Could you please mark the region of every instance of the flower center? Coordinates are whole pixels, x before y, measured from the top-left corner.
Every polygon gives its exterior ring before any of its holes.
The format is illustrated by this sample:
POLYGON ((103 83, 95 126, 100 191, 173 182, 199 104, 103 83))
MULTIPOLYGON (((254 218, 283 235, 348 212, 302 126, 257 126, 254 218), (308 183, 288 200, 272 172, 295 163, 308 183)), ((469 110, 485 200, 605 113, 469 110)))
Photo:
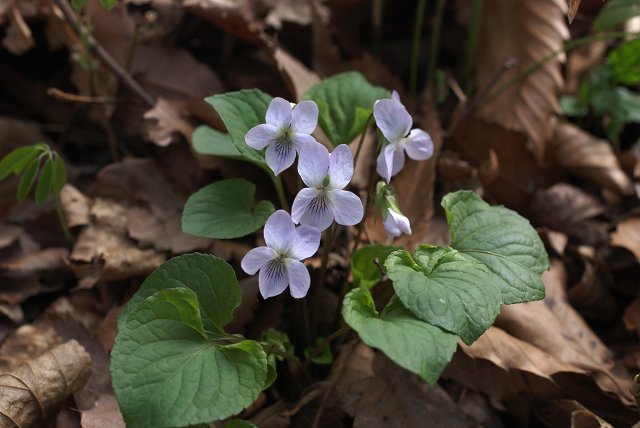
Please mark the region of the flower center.
POLYGON ((329 198, 327 190, 323 189, 319 189, 320 193, 314 198, 310 202, 307 210, 316 213, 324 213, 329 207, 329 198))
POLYGON ((290 127, 287 126, 280 129, 278 134, 276 138, 276 143, 278 146, 285 147, 289 147, 292 143, 292 135, 293 133, 290 127))
POLYGON ((279 254, 276 258, 272 259, 266 266, 266 274, 269 279, 272 280, 276 279, 284 275, 286 270, 285 261, 286 257, 282 254, 279 254))

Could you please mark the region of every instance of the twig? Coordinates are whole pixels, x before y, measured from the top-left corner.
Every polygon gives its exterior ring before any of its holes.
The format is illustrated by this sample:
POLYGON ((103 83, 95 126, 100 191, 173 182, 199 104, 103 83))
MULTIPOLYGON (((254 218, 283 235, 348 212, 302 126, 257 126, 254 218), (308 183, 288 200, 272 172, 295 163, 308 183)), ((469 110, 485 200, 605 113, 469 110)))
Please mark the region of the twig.
POLYGON ((378 269, 381 275, 380 282, 384 281, 386 279, 386 275, 382 266, 379 259, 374 257, 373 262, 378 269))
POLYGON ((53 87, 51 87, 46 90, 47 95, 59 100, 76 103, 87 104, 115 104, 119 101, 112 97, 93 96, 89 96, 69 93, 53 87))
POLYGON ((124 84, 144 101, 149 107, 153 107, 155 104, 155 98, 139 85, 128 72, 121 67, 113 58, 97 41, 92 35, 84 30, 79 23, 76 14, 70 5, 67 0, 54 0, 55 4, 60 8, 66 19, 78 36, 85 38, 90 49, 124 84))

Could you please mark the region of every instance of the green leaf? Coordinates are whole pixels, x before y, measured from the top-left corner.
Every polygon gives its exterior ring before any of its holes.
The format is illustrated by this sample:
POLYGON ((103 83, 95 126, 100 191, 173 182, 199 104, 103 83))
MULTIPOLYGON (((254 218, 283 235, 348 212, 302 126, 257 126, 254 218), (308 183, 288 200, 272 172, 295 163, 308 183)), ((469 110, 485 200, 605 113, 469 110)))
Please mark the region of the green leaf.
POLYGON ((373 105, 377 99, 390 98, 390 93, 387 89, 372 85, 358 72, 344 72, 324 80, 310 89, 304 96, 305 99, 313 99, 319 107, 319 124, 334 145, 349 144, 356 136, 362 132, 367 120, 372 113, 373 105))
POLYGON ((130 312, 122 324, 112 352, 111 371, 114 387, 127 427, 176 427, 207 423, 234 415, 250 404, 259 395, 267 375, 267 362, 265 353, 257 342, 246 340, 232 344, 223 344, 208 338, 203 327, 197 295, 188 288, 170 288, 161 291, 137 304, 130 312))
POLYGON ((544 299, 544 287, 540 277, 543 272, 549 268, 548 257, 542 242, 528 220, 511 210, 501 206, 491 206, 470 190, 450 193, 443 198, 442 205, 445 209, 452 240, 452 247, 466 256, 482 263, 496 276, 494 283, 500 291, 502 302, 508 304, 544 299))
POLYGON ((226 424, 224 428, 256 428, 256 425, 249 421, 238 419, 234 419, 226 424))
POLYGON ((17 190, 17 196, 18 202, 22 203, 26 198, 32 187, 35 182, 36 176, 38 172, 40 164, 40 158, 34 158, 29 162, 25 168, 24 172, 19 182, 17 190))
POLYGON ((317 347, 322 345, 322 347, 318 354, 315 355, 312 359, 313 362, 319 365, 324 365, 333 363, 333 357, 329 343, 326 342, 324 337, 317 337, 314 342, 314 345, 305 348, 304 353, 305 357, 309 358, 312 353, 317 347))
POLYGON ((640 0, 608 0, 603 6, 593 23, 593 28, 597 31, 604 31, 609 30, 633 17, 640 15, 640 0))
POLYGON ((100 0, 101 5, 106 9, 108 10, 112 9, 115 5, 117 1, 118 0, 100 0))
POLYGON ((85 5, 87 1, 88 0, 71 0, 71 3, 73 7, 76 11, 80 11, 85 5))
POLYGON ((495 286, 495 278, 483 264, 471 258, 464 256, 454 249, 420 245, 416 250, 413 257, 405 250, 398 250, 388 256, 385 264, 389 276, 392 280, 395 291, 404 306, 416 317, 431 324, 458 335, 468 344, 473 343, 493 322, 498 314, 501 302, 499 291, 495 286))
POLYGON ((269 216, 276 210, 270 201, 261 201, 254 205, 255 186, 247 180, 241 179, 225 179, 206 186, 194 193, 188 200, 183 211, 182 224, 182 230, 186 233, 198 236, 220 239, 227 239, 236 238, 248 235, 263 226, 269 216))
POLYGON ((35 195, 35 199, 36 203, 40 204, 44 203, 47 199, 51 190, 53 171, 54 166, 51 158, 46 160, 39 179, 38 183, 36 187, 35 195))
POLYGON ((417 374, 430 384, 435 384, 443 370, 451 359, 456 347, 456 336, 420 320, 415 317, 399 302, 397 298, 393 298, 381 316, 376 312, 373 300, 369 291, 365 289, 354 289, 345 296, 342 313, 345 320, 359 335, 363 342, 372 347, 379 349, 400 366, 417 374))
POLYGON ((617 82, 631 86, 640 84, 640 39, 635 39, 619 46, 609 54, 609 61, 612 68, 613 76, 617 82))
POLYGON ((24 147, 21 147, 14 150, 7 154, 0 162, 0 181, 5 179, 11 172, 17 173, 21 172, 40 152, 36 146, 28 146, 24 147))
POLYGON ((375 286, 381 279, 381 274, 379 269, 374 263, 374 259, 378 259, 382 267, 388 255, 394 251, 403 248, 398 246, 376 244, 366 246, 359 249, 355 252, 351 262, 351 269, 353 277, 354 286, 358 286, 368 288, 375 286))
POLYGON ((193 290, 198 298, 205 328, 214 337, 219 337, 222 333, 223 327, 233 319, 233 312, 240 303, 241 299, 241 291, 233 268, 223 260, 208 254, 191 253, 175 257, 164 263, 148 276, 138 291, 131 299, 117 321, 119 330, 123 328, 129 313, 142 301, 146 298, 165 289, 181 287, 193 290))
POLYGON ((220 156, 222 157, 244 159, 232 141, 229 135, 218 131, 206 125, 202 125, 197 127, 192 136, 194 150, 200 154, 220 156))
POLYGON ((52 160, 54 166, 53 171, 52 186, 52 190, 55 195, 59 194, 66 183, 67 177, 66 168, 64 162, 59 155, 55 155, 52 160))
POLYGON ((583 104, 581 100, 577 97, 572 95, 564 95, 559 98, 559 103, 562 110, 565 115, 572 117, 581 117, 587 115, 589 111, 587 106, 583 104))
POLYGON ((255 126, 264 123, 267 109, 272 99, 268 94, 256 89, 246 89, 243 90, 221 94, 206 98, 205 100, 212 105, 219 114, 223 121, 228 131, 232 141, 243 157, 266 168, 266 162, 264 158, 264 153, 256 150, 248 146, 245 141, 245 136, 248 131, 255 126))

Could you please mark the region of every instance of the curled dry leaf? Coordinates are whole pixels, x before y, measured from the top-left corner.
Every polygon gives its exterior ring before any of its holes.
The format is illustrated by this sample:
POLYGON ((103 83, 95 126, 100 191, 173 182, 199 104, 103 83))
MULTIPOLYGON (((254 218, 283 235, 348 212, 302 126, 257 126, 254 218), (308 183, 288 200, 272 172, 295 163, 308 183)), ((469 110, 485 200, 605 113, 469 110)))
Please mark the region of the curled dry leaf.
POLYGON ((16 427, 20 428, 48 426, 54 414, 68 396, 83 387, 91 372, 91 360, 89 355, 77 341, 72 340, 58 346, 8 373, 0 375, 0 425, 6 427, 16 427))
POLYGON ((579 8, 581 1, 582 0, 567 0, 568 10, 567 14, 570 24, 573 20, 579 8))
POLYGON ((547 427, 553 427, 590 428, 613 428, 613 426, 575 400, 562 399, 558 400, 553 400, 542 404, 537 407, 536 413, 547 427))
POLYGON ((479 48, 476 56, 477 86, 482 89, 510 57, 518 61, 500 80, 497 87, 515 79, 511 85, 502 93, 483 107, 478 113, 481 118, 503 125, 507 129, 521 131, 528 136, 532 145, 531 150, 540 162, 544 157, 546 143, 553 134, 552 119, 554 112, 558 111, 557 93, 564 86, 560 66, 565 57, 560 55, 546 62, 539 68, 525 77, 517 79, 522 73, 549 54, 562 48, 565 40, 569 37, 564 15, 566 8, 565 0, 544 0, 533 2, 526 0, 490 0, 484 3, 478 43, 479 48))
POLYGON ((60 200, 64 214, 68 227, 72 228, 89 224, 89 217, 91 201, 75 187, 69 183, 65 184, 60 193, 60 200))
POLYGON ((624 195, 633 195, 634 187, 630 179, 623 171, 610 143, 605 140, 594 137, 572 124, 564 123, 558 125, 549 149, 549 158, 551 163, 556 166, 565 168, 574 174, 586 180, 592 181, 602 187, 624 195))
POLYGON ((633 217, 624 220, 617 224, 616 230, 610 235, 611 243, 613 245, 625 248, 632 252, 640 262, 640 218, 633 217))
POLYGON ((159 146, 164 147, 170 144, 174 141, 174 133, 180 133, 186 140, 190 140, 195 126, 189 119, 185 117, 185 104, 183 100, 169 99, 159 96, 154 107, 145 113, 143 117, 149 121, 147 128, 148 135, 153 143, 159 146))
POLYGON ((25 53, 35 46, 35 43, 30 29, 23 17, 17 2, 8 2, 12 4, 10 15, 11 19, 10 24, 6 31, 6 34, 2 41, 2 45, 10 52, 15 55, 21 55, 25 53))

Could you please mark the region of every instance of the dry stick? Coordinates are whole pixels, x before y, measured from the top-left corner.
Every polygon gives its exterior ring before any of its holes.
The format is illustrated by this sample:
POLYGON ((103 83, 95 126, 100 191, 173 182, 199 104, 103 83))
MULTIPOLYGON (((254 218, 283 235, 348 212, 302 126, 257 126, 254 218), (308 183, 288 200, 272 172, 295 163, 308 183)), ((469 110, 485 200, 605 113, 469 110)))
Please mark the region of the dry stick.
POLYGON ((46 94, 56 99, 63 101, 84 104, 114 104, 119 103, 117 99, 112 97, 96 96, 89 96, 77 94, 70 93, 66 92, 54 87, 51 87, 46 90, 46 94))
POLYGON ((92 35, 84 30, 79 23, 76 14, 70 5, 67 0, 53 0, 64 14, 65 18, 79 37, 85 37, 90 49, 124 84, 144 101, 149 107, 153 107, 155 103, 154 97, 141 87, 126 70, 124 70, 98 42, 92 35))
POLYGON ((445 133, 445 137, 451 136, 465 118, 475 109, 476 105, 488 95, 491 90, 504 74, 507 71, 512 68, 517 64, 517 60, 514 58, 509 58, 499 68, 485 85, 471 100, 445 133))

